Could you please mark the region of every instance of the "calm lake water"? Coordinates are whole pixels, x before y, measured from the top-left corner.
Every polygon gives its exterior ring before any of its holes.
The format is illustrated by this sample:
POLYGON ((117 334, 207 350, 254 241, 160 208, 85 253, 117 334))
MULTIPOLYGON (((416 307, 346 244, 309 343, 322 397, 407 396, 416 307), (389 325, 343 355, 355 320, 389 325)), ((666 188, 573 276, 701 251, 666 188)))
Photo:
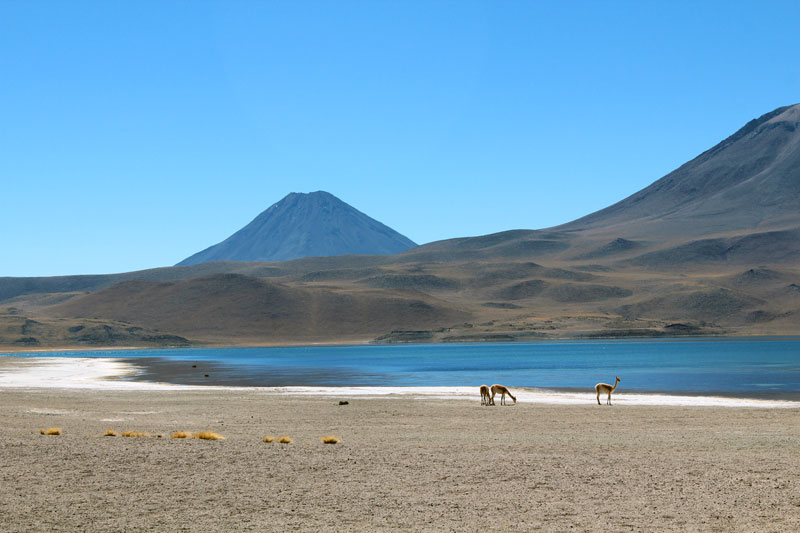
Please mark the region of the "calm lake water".
POLYGON ((480 344, 259 348, 220 348, 52 353, 45 356, 62 357, 114 357, 127 359, 143 369, 137 379, 187 384, 258 386, 467 386, 496 383, 519 387, 591 390, 597 381, 613 382, 615 375, 622 379, 620 388, 628 392, 671 392, 682 394, 715 394, 760 397, 800 397, 800 339, 758 339, 716 340, 566 341, 517 344, 480 344))

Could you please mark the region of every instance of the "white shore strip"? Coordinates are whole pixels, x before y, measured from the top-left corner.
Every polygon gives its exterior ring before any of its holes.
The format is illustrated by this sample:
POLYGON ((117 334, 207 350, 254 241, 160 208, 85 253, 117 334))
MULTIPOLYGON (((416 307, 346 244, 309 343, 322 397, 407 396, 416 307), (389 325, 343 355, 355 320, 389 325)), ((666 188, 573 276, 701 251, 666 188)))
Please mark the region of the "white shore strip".
MULTIPOLYGON (((429 399, 479 401, 478 387, 442 387, 313 387, 303 386, 281 387, 246 387, 187 385, 133 381, 125 379, 139 372, 135 366, 120 359, 108 358, 73 358, 61 357, 44 358, 10 357, 0 359, 0 389, 82 389, 116 391, 148 390, 177 391, 249 390, 268 395, 294 395, 343 397, 400 397, 408 399, 429 399)), ((703 396, 691 396, 652 394, 637 394, 620 392, 612 395, 612 403, 622 405, 665 406, 746 407, 769 408, 800 408, 800 402, 792 401, 703 396)), ((515 388, 517 403, 539 403, 573 405, 597 403, 594 391, 580 392, 564 392, 531 388, 515 388)))
MULTIPOLYGON (((350 397, 380 397, 393 396, 414 399, 468 400, 478 402, 480 398, 477 386, 469 387, 282 387, 259 390, 296 395, 316 395, 350 397)), ((618 405, 666 406, 745 407, 772 408, 800 408, 800 402, 792 401, 721 397, 623 393, 615 393, 612 397, 612 404, 618 405)), ((565 392, 542 389, 508 387, 512 388, 518 403, 538 403, 572 405, 596 404, 596 396, 594 392, 565 392)), ((500 396, 495 396, 495 405, 500 406, 500 396)), ((509 405, 513 404, 510 398, 505 398, 509 405)), ((601 401, 605 406, 605 398, 601 396, 601 401)))
POLYGON ((151 389, 166 390, 183 390, 184 386, 167 384, 126 381, 127 377, 135 375, 138 371, 136 367, 119 359, 110 358, 50 357, 45 358, 9 357, 4 361, 12 361, 12 364, 3 364, 4 360, 0 360, 0 389, 52 388, 112 390, 147 390, 151 389))

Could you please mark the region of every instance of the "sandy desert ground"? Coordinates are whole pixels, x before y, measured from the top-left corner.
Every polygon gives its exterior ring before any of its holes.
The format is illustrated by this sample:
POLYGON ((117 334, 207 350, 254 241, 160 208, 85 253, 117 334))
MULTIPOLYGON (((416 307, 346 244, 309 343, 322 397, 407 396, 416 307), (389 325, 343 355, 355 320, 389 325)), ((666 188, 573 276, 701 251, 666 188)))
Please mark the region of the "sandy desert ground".
POLYGON ((611 529, 621 531, 800 531, 800 410, 757 408, 517 404, 513 406, 481 407, 476 393, 475 400, 415 400, 408 397, 348 398, 349 405, 338 405, 342 397, 275 396, 254 390, 121 391, 45 389, 0 390, 0 521, 3 531, 267 531, 284 530, 315 531, 550 531, 611 529), (225 435, 225 441, 171 439, 170 432, 209 430, 225 435), (162 438, 104 437, 105 429, 144 431, 162 438), (262 443, 263 436, 291 435, 292 444, 262 443), (42 436, 38 428, 61 427, 62 436, 42 436), (342 438, 339 444, 323 445, 320 437, 331 434, 342 438))

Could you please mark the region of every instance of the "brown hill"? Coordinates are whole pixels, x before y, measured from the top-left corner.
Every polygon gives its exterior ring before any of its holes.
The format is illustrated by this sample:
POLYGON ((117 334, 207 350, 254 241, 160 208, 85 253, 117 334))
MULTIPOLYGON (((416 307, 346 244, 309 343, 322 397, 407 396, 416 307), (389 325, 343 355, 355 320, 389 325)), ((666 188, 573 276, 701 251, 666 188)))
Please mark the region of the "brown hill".
POLYGON ((305 341, 373 337, 394 329, 418 329, 424 327, 449 325, 465 318, 467 314, 421 293, 388 293, 371 291, 352 291, 345 293, 336 290, 299 288, 238 274, 218 274, 186 280, 161 282, 143 281, 127 281, 52 307, 48 310, 51 316, 86 318, 100 317, 170 332, 192 339, 212 342, 235 338, 243 342, 270 341, 305 341))

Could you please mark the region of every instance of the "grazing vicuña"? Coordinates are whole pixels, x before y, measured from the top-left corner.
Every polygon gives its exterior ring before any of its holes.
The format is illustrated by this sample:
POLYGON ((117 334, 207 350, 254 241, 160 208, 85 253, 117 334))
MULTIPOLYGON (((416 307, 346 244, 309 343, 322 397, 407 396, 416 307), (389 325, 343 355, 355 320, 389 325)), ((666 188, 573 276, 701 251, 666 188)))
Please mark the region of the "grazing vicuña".
POLYGON ((116 431, 112 429, 107 429, 103 436, 108 436, 115 437, 118 435, 116 431))
POLYGON ((287 444, 292 442, 292 439, 288 436, 282 436, 278 438, 278 442, 283 444, 287 444))
POLYGON ((39 430, 41 435, 61 435, 62 431, 61 428, 57 428, 53 427, 46 430, 42 429, 39 430))
POLYGON ((491 404, 494 405, 494 398, 497 393, 501 394, 501 405, 506 404, 505 397, 507 394, 513 401, 516 405, 516 399, 511 393, 507 387, 497 384, 491 385, 491 404))
POLYGON ((490 387, 484 384, 479 387, 481 398, 481 405, 493 405, 492 399, 490 395, 490 387))
POLYGON ((338 437, 331 435, 328 436, 325 436, 321 439, 323 443, 328 444, 335 444, 341 441, 338 437))
POLYGON ((178 432, 174 432, 171 434, 171 438, 192 438, 192 434, 190 432, 182 431, 176 431, 178 432))
POLYGON ((270 435, 263 437, 262 442, 269 443, 271 443, 276 439, 272 436, 268 436, 270 435))

